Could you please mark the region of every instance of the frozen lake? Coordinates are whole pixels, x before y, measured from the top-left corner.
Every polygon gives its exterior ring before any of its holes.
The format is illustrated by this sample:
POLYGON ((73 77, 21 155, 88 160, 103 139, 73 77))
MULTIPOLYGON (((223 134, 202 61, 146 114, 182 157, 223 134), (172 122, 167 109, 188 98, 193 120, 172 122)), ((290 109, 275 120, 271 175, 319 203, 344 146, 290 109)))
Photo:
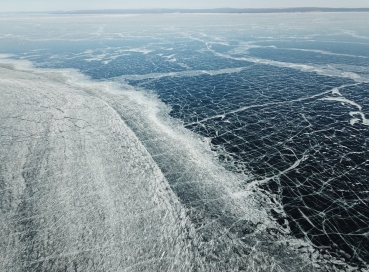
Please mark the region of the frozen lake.
POLYGON ((287 14, 191 14, 122 15, 0 15, 0 245, 0 270, 9 271, 368 271, 369 255, 369 137, 369 18, 367 13, 293 13, 287 14))

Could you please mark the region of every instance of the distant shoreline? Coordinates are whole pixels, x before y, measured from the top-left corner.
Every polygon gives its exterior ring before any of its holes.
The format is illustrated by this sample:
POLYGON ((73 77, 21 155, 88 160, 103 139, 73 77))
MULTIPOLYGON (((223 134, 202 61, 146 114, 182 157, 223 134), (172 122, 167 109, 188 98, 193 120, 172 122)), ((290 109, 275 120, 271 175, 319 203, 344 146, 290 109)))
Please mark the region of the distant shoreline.
POLYGON ((329 13, 340 12, 369 12, 369 8, 333 8, 311 7, 300 7, 296 8, 246 8, 242 9, 234 8, 227 8, 205 9, 166 9, 162 8, 154 9, 114 9, 92 10, 83 10, 61 11, 23 12, 0 12, 0 14, 36 14, 34 13, 43 14, 160 14, 183 13, 188 13, 192 14, 207 13, 211 14, 218 13, 224 14, 247 13, 251 14, 264 13, 298 13, 321 12, 329 13))

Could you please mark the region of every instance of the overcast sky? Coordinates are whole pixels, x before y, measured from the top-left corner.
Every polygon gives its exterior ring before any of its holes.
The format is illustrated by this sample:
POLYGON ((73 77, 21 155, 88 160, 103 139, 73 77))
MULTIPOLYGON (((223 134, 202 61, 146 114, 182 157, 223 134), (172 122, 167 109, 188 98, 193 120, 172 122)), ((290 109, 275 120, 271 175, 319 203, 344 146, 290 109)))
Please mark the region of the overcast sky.
POLYGON ((245 8, 259 8, 274 7, 278 8, 283 7, 369 7, 369 0, 278 0, 205 0, 122 0, 0 0, 0 12, 13 11, 40 11, 67 10, 90 9, 118 9, 141 8, 218 8, 222 7, 245 8))

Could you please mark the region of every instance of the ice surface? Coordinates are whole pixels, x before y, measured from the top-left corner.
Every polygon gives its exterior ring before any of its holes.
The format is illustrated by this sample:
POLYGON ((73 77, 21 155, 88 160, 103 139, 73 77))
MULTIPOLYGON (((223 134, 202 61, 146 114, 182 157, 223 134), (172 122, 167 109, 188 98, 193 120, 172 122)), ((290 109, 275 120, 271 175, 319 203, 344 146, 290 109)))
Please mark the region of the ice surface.
POLYGON ((35 268, 46 272, 50 265, 72 271, 130 270, 137 271, 167 270, 182 271, 367 271, 369 259, 368 160, 369 68, 368 17, 366 13, 344 14, 231 14, 215 15, 195 14, 140 15, 134 16, 0 15, 0 29, 2 73, 1 98, 1 174, 5 183, 17 182, 18 187, 4 185, 2 202, 3 229, 13 234, 0 236, 6 250, 10 244, 13 251, 3 250, 0 255, 7 265, 19 271, 35 268), (35 69, 27 62, 18 60, 29 60, 34 65, 48 70, 35 69))
POLYGON ((336 101, 344 103, 342 104, 346 103, 352 105, 356 107, 360 110, 363 108, 358 104, 355 102, 345 98, 341 97, 325 97, 327 98, 323 98, 320 100, 332 101, 336 101))
POLYGON ((260 201, 268 201, 260 193, 250 190, 247 197, 233 197, 239 190, 240 177, 226 171, 218 165, 207 144, 170 120, 160 120, 160 103, 132 90, 120 91, 114 89, 114 85, 93 83, 70 77, 71 72, 45 71, 13 68, 17 65, 2 64, 0 76, 1 112, 1 204, 1 268, 6 271, 118 271, 122 270, 139 271, 186 271, 197 270, 212 271, 237 270, 242 268, 246 271, 265 270, 270 271, 305 266, 303 270, 310 271, 314 268, 308 259, 292 249, 304 243, 290 239, 290 244, 283 235, 269 233, 270 230, 283 231, 276 223, 270 220, 265 209, 260 206, 260 201))
POLYGON ((187 223, 184 211, 169 187, 162 173, 140 142, 112 108, 104 101, 65 83, 61 73, 42 73, 14 70, 1 67, 0 78, 1 158, 1 211, 0 254, 2 271, 115 271, 122 269, 141 270, 189 270, 192 265, 186 252, 188 232, 185 227, 187 223))

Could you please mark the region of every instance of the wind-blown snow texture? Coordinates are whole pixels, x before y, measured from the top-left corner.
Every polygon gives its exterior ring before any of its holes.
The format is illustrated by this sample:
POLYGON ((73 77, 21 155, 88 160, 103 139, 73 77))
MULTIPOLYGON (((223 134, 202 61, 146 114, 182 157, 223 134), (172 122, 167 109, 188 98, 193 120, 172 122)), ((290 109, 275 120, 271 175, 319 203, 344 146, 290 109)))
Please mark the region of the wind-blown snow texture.
POLYGON ((345 14, 201 15, 19 16, 1 15, 0 20, 0 54, 4 54, 0 65, 0 115, 1 119, 0 150, 0 195, 1 203, 0 254, 2 269, 6 271, 315 271, 368 271, 369 255, 369 160, 368 156, 369 116, 369 18, 366 13, 345 14))

